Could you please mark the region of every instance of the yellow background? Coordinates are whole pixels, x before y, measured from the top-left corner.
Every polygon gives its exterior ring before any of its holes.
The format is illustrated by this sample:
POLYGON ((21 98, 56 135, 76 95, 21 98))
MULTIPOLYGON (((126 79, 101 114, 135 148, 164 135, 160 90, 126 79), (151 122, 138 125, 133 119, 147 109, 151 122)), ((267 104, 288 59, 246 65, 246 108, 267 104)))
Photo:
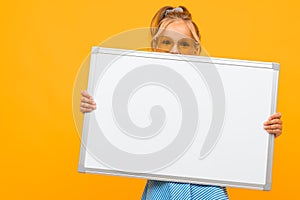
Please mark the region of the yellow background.
POLYGON ((1 100, 0 107, 1 154, 0 173, 0 199, 140 199, 146 180, 140 179, 77 173, 80 139, 75 127, 72 114, 72 97, 73 85, 78 69, 92 47, 107 38, 122 31, 140 27, 148 26, 153 15, 163 5, 185 5, 191 12, 195 21, 199 26, 202 37, 202 43, 211 56, 255 60, 280 62, 281 66, 279 86, 278 111, 283 113, 284 130, 283 135, 276 139, 273 172, 273 183, 271 192, 229 188, 229 196, 233 199, 296 199, 300 179, 299 170, 299 152, 300 140, 298 116, 300 110, 298 105, 300 94, 299 90, 300 64, 299 48, 300 44, 299 35, 300 6, 297 0, 278 1, 274 0, 253 0, 201 1, 197 0, 185 1, 163 1, 159 0, 143 1, 139 0, 111 1, 65 1, 59 0, 37 1, 12 1, 1 2, 0 15, 1 60, 0 77, 1 100))

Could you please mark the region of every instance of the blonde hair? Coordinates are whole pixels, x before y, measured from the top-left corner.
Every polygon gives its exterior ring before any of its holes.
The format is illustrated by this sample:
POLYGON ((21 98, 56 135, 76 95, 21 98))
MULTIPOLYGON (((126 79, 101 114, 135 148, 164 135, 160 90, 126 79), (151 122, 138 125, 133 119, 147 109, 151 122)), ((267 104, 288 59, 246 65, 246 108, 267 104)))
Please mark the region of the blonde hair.
MULTIPOLYGON (((194 39, 200 44, 200 41, 201 37, 197 25, 193 22, 191 14, 184 6, 179 6, 176 9, 181 8, 183 12, 176 11, 172 12, 166 12, 176 8, 171 6, 166 6, 164 7, 163 7, 156 13, 152 19, 150 26, 150 33, 152 38, 154 38, 160 34, 167 26, 173 22, 180 20, 183 20, 186 24, 188 28, 189 28, 194 39)), ((153 43, 151 43, 152 49, 153 47, 153 43)))

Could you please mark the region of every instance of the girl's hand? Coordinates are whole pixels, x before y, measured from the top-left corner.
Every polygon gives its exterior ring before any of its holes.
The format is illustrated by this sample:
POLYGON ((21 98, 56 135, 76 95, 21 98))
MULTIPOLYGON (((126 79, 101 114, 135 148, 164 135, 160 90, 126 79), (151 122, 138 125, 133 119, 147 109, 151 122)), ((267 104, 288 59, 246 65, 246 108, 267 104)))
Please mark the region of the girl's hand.
POLYGON ((281 116, 281 113, 278 112, 272 115, 268 118, 268 121, 264 122, 264 128, 268 133, 273 134, 274 134, 275 137, 278 137, 282 132, 282 121, 280 120, 281 116))
POLYGON ((88 94, 89 93, 85 90, 81 91, 81 96, 82 94, 80 106, 80 111, 84 113, 89 112, 90 112, 96 109, 96 103, 94 101, 92 96, 88 94))

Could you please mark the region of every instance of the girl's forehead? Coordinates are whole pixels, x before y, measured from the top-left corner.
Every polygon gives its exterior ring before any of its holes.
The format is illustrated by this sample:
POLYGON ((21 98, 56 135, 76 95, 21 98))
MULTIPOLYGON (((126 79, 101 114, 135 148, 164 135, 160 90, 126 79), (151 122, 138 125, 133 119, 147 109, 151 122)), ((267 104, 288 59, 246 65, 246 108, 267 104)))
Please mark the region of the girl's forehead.
POLYGON ((181 20, 170 23, 167 27, 166 27, 162 33, 162 35, 169 36, 175 38, 179 38, 190 37, 191 39, 192 35, 190 30, 184 21, 181 20))

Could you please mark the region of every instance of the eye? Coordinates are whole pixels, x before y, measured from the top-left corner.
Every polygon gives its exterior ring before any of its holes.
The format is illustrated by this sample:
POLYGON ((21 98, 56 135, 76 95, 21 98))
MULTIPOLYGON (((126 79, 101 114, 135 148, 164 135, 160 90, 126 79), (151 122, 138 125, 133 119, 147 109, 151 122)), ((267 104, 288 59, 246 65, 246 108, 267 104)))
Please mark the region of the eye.
POLYGON ((184 41, 180 43, 180 46, 185 47, 189 47, 190 45, 190 43, 185 41, 184 41))
POLYGON ((161 44, 167 45, 170 45, 171 43, 171 41, 166 39, 164 40, 163 41, 162 39, 161 44))

